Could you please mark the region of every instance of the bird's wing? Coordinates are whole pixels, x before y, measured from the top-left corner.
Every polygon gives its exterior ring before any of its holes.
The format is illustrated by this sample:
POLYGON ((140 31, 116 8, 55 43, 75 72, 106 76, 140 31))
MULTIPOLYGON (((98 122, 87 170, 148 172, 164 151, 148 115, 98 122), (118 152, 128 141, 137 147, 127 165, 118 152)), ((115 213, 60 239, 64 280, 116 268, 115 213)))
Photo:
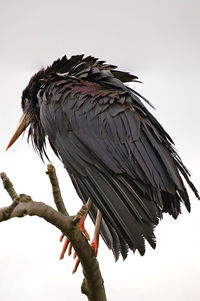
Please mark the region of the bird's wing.
MULTIPOLYGON (((120 251, 125 258, 128 246, 133 250, 138 249, 141 254, 145 252, 144 237, 148 240, 151 245, 155 248, 155 239, 153 233, 153 229, 162 211, 167 211, 175 217, 180 213, 180 201, 184 201, 189 210, 189 203, 188 196, 178 171, 179 166, 183 166, 178 160, 171 145, 170 138, 160 125, 143 106, 138 96, 131 91, 107 87, 93 83, 82 83, 67 85, 64 79, 58 84, 45 90, 42 95, 41 113, 41 121, 54 149, 61 158, 69 172, 77 191, 84 202, 91 197, 96 207, 102 211, 104 219, 103 224, 106 229, 102 230, 102 235, 117 257, 120 251), (107 237, 108 233, 112 238, 112 244, 107 237)), ((93 218, 97 215, 94 209, 93 218)))

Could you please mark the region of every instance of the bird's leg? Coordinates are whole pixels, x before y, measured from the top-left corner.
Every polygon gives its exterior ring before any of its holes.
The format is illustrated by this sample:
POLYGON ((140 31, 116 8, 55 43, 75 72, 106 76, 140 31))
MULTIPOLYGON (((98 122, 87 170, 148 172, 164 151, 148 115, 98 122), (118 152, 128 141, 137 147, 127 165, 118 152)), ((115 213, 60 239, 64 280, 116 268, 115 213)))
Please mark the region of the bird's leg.
MULTIPOLYGON (((88 208, 84 215, 78 224, 78 226, 87 239, 88 240, 90 240, 89 234, 87 232, 84 226, 84 223, 90 209, 92 205, 92 200, 89 198, 86 204, 87 208, 88 208)), ((72 246, 68 238, 66 236, 65 239, 64 243, 60 256, 60 260, 63 259, 67 248, 68 248, 68 256, 72 255, 71 254, 72 246)), ((62 234, 60 238, 60 241, 62 241, 64 237, 64 234, 62 234)), ((76 257, 76 255, 73 256, 76 257)))
POLYGON ((92 244, 90 244, 94 251, 95 255, 96 256, 97 256, 99 244, 99 239, 100 229, 102 217, 102 213, 98 210, 97 215, 95 226, 93 239, 91 243, 92 244))
POLYGON ((93 202, 89 199, 86 205, 88 208, 86 212, 78 224, 79 229, 80 229, 87 239, 87 240, 91 240, 90 239, 89 235, 84 226, 85 220, 91 207, 92 203, 93 202))
MULTIPOLYGON (((96 221, 95 225, 94 234, 92 241, 90 245, 91 247, 94 251, 95 256, 97 256, 99 244, 99 239, 100 229, 102 217, 102 214, 98 209, 97 214, 96 221)), ((74 269, 73 268, 73 272, 74 274, 77 270, 78 266, 80 262, 79 258, 77 258, 74 269)), ((74 259, 76 256, 76 254, 74 254, 74 259)))

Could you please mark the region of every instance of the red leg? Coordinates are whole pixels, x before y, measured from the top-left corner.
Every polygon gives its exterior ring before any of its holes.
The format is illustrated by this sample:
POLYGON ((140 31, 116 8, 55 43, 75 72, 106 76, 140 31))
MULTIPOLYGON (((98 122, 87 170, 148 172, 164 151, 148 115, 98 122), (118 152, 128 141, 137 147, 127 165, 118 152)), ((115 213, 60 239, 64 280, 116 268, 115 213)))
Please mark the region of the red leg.
MULTIPOLYGON (((96 220, 95 226, 93 239, 90 245, 91 247, 94 251, 95 256, 97 256, 99 244, 99 237, 101 222, 102 218, 102 214, 98 209, 96 220)), ((80 262, 79 258, 77 258, 75 265, 75 266, 72 273, 75 273, 77 270, 78 266, 80 262)), ((74 259, 76 257, 75 255, 74 259)))
POLYGON ((89 211, 89 209, 84 215, 82 219, 80 221, 78 225, 79 229, 80 229, 87 239, 87 240, 91 240, 90 239, 89 235, 84 226, 84 223, 89 211))
MULTIPOLYGON (((92 205, 92 202, 90 198, 89 198, 87 203, 86 205, 88 209, 87 210, 83 217, 80 221, 78 225, 78 226, 82 232, 88 240, 90 239, 89 235, 86 230, 84 226, 84 223, 90 209, 92 205)), ((65 240, 60 256, 60 260, 64 258, 65 253, 68 247, 68 256, 72 255, 71 254, 72 246, 68 238, 66 236, 65 240)), ((61 241, 63 240, 64 234, 62 234, 60 238, 60 242, 61 241)))
POLYGON ((97 256, 99 244, 99 239, 100 229, 102 217, 102 213, 98 210, 96 220, 93 239, 91 243, 92 244, 90 244, 94 251, 95 255, 96 256, 97 256))

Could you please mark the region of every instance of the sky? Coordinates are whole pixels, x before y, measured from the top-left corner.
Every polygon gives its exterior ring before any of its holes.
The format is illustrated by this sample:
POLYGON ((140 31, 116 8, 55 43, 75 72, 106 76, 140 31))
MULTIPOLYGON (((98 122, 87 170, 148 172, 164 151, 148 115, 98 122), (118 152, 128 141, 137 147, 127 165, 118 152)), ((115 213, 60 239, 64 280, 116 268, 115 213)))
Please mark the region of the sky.
MULTIPOLYGON (((25 193, 32 196, 34 201, 42 201, 54 207, 49 180, 45 173, 47 160, 44 164, 34 151, 31 144, 27 144, 27 132, 6 152, 6 147, 15 130, 21 115, 21 94, 31 76, 41 68, 51 64, 56 59, 64 55, 83 54, 96 56, 138 76, 144 84, 134 84, 134 88, 152 102, 156 109, 153 113, 173 138, 179 154, 192 174, 192 180, 200 192, 200 165, 199 112, 200 108, 199 95, 200 63, 199 57, 200 49, 200 2, 193 0, 188 1, 182 0, 155 1, 151 0, 97 1, 45 1, 0 0, 0 35, 1 39, 0 56, 0 75, 1 89, 0 112, 1 143, 0 154, 0 172, 5 171, 14 184, 17 193, 25 193)), ((142 258, 138 253, 130 254, 124 262, 121 258, 116 264, 111 253, 101 240, 98 259, 104 280, 108 301, 132 300, 143 301, 177 301, 200 300, 200 202, 190 193, 192 211, 189 215, 184 208, 177 221, 166 215, 156 229, 157 245, 155 250, 146 244, 146 253, 142 258)), ((81 267, 75 275, 71 274, 74 264, 73 259, 67 257, 62 261, 58 260, 61 247, 59 241, 60 231, 38 217, 26 217, 22 219, 15 218, 0 224, 1 249, 0 254, 0 295, 2 301, 21 300, 65 301, 86 300, 85 296, 81 295, 80 288, 83 277, 81 267)), ((62 165, 48 147, 48 152, 51 162, 55 165, 66 206, 72 215, 80 209, 81 203, 62 165)), ((0 183, 0 198, 1 206, 10 205, 10 199, 0 183)), ((93 227, 88 218, 87 225, 92 237, 93 227)))

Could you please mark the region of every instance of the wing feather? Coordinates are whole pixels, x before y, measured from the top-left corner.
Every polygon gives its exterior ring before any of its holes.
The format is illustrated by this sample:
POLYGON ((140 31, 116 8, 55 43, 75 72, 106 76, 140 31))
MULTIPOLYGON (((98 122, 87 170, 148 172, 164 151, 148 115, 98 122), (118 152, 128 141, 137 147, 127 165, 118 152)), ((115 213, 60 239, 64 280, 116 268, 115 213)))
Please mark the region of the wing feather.
MULTIPOLYGON (((100 84, 78 80, 76 87, 74 78, 68 79, 65 74, 66 85, 62 79, 59 84, 46 89, 45 98, 40 107, 40 113, 42 124, 53 148, 61 158, 71 177, 73 183, 81 199, 85 204, 90 196, 94 203, 90 213, 92 220, 95 221, 97 209, 101 210, 103 217, 101 228, 101 234, 107 245, 113 252, 116 260, 120 252, 125 259, 129 249, 137 250, 143 255, 145 251, 144 238, 155 248, 155 238, 153 230, 163 212, 168 212, 176 218, 180 211, 180 202, 183 201, 189 211, 190 207, 188 195, 181 178, 180 173, 185 177, 191 187, 187 171, 172 146, 172 140, 162 127, 148 111, 140 101, 140 95, 132 90, 127 88, 108 70, 100 71, 100 64, 97 69, 90 72, 100 84)), ((75 61, 80 59, 80 63, 74 70, 71 65, 71 75, 76 71, 84 76, 84 70, 90 62, 90 58, 85 59, 83 64, 80 57, 74 57, 75 61)), ((131 75, 118 73, 118 78, 128 79, 131 75)))

